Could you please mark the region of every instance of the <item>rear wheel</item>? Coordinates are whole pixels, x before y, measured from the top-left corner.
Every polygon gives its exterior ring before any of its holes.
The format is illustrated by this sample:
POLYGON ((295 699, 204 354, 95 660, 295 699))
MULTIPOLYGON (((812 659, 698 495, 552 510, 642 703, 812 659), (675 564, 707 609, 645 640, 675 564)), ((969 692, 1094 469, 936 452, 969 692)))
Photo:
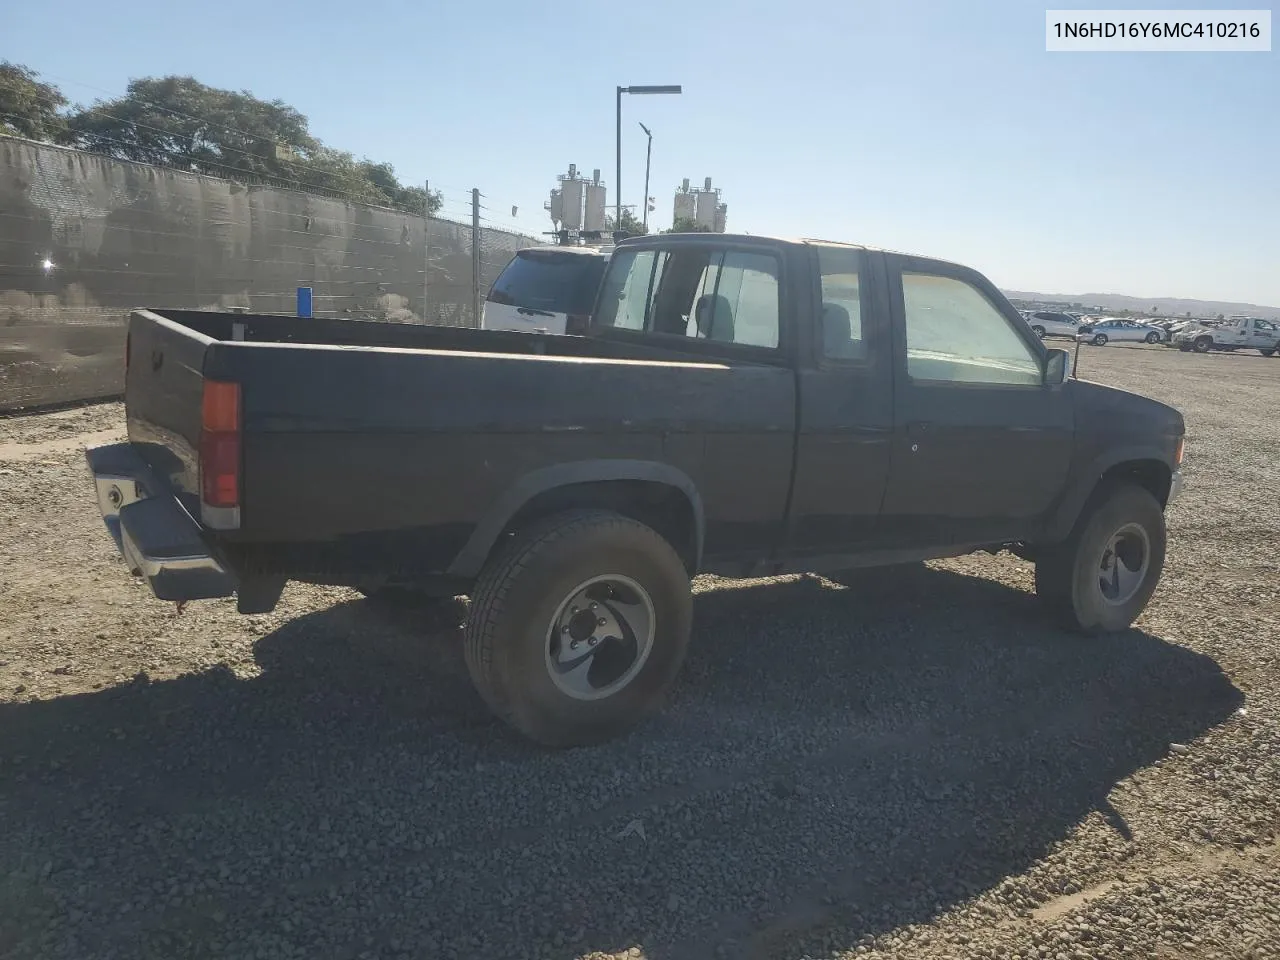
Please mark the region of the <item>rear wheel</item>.
POLYGON ((485 568, 472 594, 472 614, 466 628, 465 655, 475 687, 495 713, 526 736, 544 745, 562 747, 603 741, 624 731, 653 711, 681 665, 689 638, 692 606, 689 575, 679 555, 661 535, 637 521, 607 511, 583 510, 557 515, 515 536, 485 568))
POLYGON ((1204 353, 1209 352, 1212 346, 1212 339, 1206 336, 1197 338, 1193 343, 1192 348, 1195 352, 1204 353))
POLYGON ((1051 609, 1073 629, 1086 633, 1114 632, 1126 629, 1142 612, 1158 584, 1165 558, 1166 534, 1163 513, 1157 501, 1148 490, 1131 484, 1107 487, 1093 497, 1066 542, 1040 549, 1036 559, 1036 592, 1051 609))
POLYGON ((1276 349, 1266 348, 1266 349, 1260 348, 1259 352, 1265 357, 1270 357, 1276 354, 1276 349))
POLYGON ((1108 340, 1108 335, 1101 333, 1096 333, 1091 340, 1092 344, 1098 346, 1103 346, 1107 344, 1108 340))
POLYGON ((1045 328, 1039 325, 1035 325, 1030 329, 1040 338, 1045 338, 1046 334, 1045 328))
POLYGON ((1145 341, 1149 344, 1155 344, 1159 342, 1161 338, 1160 334, 1154 331, 1148 333, 1145 338, 1145 341))

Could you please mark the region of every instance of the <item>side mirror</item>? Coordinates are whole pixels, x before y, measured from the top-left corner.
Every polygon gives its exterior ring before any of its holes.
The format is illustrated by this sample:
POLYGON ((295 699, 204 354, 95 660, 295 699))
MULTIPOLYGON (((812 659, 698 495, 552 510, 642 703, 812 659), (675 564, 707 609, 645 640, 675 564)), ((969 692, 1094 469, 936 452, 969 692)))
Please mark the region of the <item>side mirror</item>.
POLYGON ((1069 368, 1070 354, 1066 350, 1054 348, 1047 351, 1044 369, 1043 383, 1047 386, 1057 386, 1062 384, 1067 380, 1069 368))

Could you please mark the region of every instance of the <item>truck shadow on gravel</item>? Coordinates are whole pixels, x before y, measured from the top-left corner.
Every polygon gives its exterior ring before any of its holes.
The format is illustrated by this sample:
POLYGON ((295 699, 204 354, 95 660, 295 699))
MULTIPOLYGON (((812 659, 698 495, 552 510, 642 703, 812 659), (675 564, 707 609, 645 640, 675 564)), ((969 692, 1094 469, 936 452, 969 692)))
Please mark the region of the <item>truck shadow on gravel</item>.
POLYGON ((1048 626, 1031 596, 999 584, 924 567, 912 572, 870 572, 846 589, 816 578, 725 586, 698 596, 693 648, 669 708, 634 736, 596 749, 551 753, 527 745, 491 719, 467 681, 455 627, 423 632, 423 613, 354 601, 299 618, 259 641, 260 676, 242 681, 225 669, 0 709, 0 952, 9 957, 563 957, 639 947, 648 958, 823 956, 932 915, 1020 873, 1095 810, 1115 828, 1103 856, 1125 857, 1127 825, 1106 801, 1113 784, 1230 718, 1243 699, 1213 660, 1136 630, 1118 637, 1085 640, 1048 626))

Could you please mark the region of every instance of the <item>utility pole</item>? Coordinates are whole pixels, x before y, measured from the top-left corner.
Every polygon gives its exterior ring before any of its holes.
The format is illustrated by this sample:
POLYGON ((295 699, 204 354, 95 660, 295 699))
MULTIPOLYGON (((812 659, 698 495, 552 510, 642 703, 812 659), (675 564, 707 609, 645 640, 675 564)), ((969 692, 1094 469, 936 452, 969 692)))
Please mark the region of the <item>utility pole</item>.
POLYGON ((473 326, 478 329, 480 325, 480 285, 481 273, 480 250, 480 192, 478 188, 472 188, 472 290, 473 326))
POLYGON ((653 137, 651 131, 642 123, 640 123, 641 128, 646 134, 648 139, 647 143, 646 156, 645 181, 643 203, 643 227, 647 235, 647 215, 649 211, 649 197, 648 192, 650 180, 650 168, 652 141, 653 137))
POLYGON ((426 324, 430 322, 429 315, 430 232, 430 197, 429 180, 425 180, 424 185, 425 196, 424 201, 424 261, 423 300, 422 322, 426 324))

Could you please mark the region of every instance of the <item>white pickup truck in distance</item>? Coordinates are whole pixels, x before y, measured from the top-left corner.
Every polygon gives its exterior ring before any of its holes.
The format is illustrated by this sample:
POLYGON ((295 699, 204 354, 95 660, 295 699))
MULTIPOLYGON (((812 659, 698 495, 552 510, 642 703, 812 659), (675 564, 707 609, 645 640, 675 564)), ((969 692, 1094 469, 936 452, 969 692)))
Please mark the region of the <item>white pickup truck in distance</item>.
POLYGON ((1237 317, 1215 326, 1192 322, 1181 328, 1173 337, 1172 341, 1180 350, 1204 353, 1212 351, 1233 351, 1239 349, 1256 349, 1264 356, 1270 357, 1280 351, 1280 326, 1269 320, 1250 317, 1237 317))

